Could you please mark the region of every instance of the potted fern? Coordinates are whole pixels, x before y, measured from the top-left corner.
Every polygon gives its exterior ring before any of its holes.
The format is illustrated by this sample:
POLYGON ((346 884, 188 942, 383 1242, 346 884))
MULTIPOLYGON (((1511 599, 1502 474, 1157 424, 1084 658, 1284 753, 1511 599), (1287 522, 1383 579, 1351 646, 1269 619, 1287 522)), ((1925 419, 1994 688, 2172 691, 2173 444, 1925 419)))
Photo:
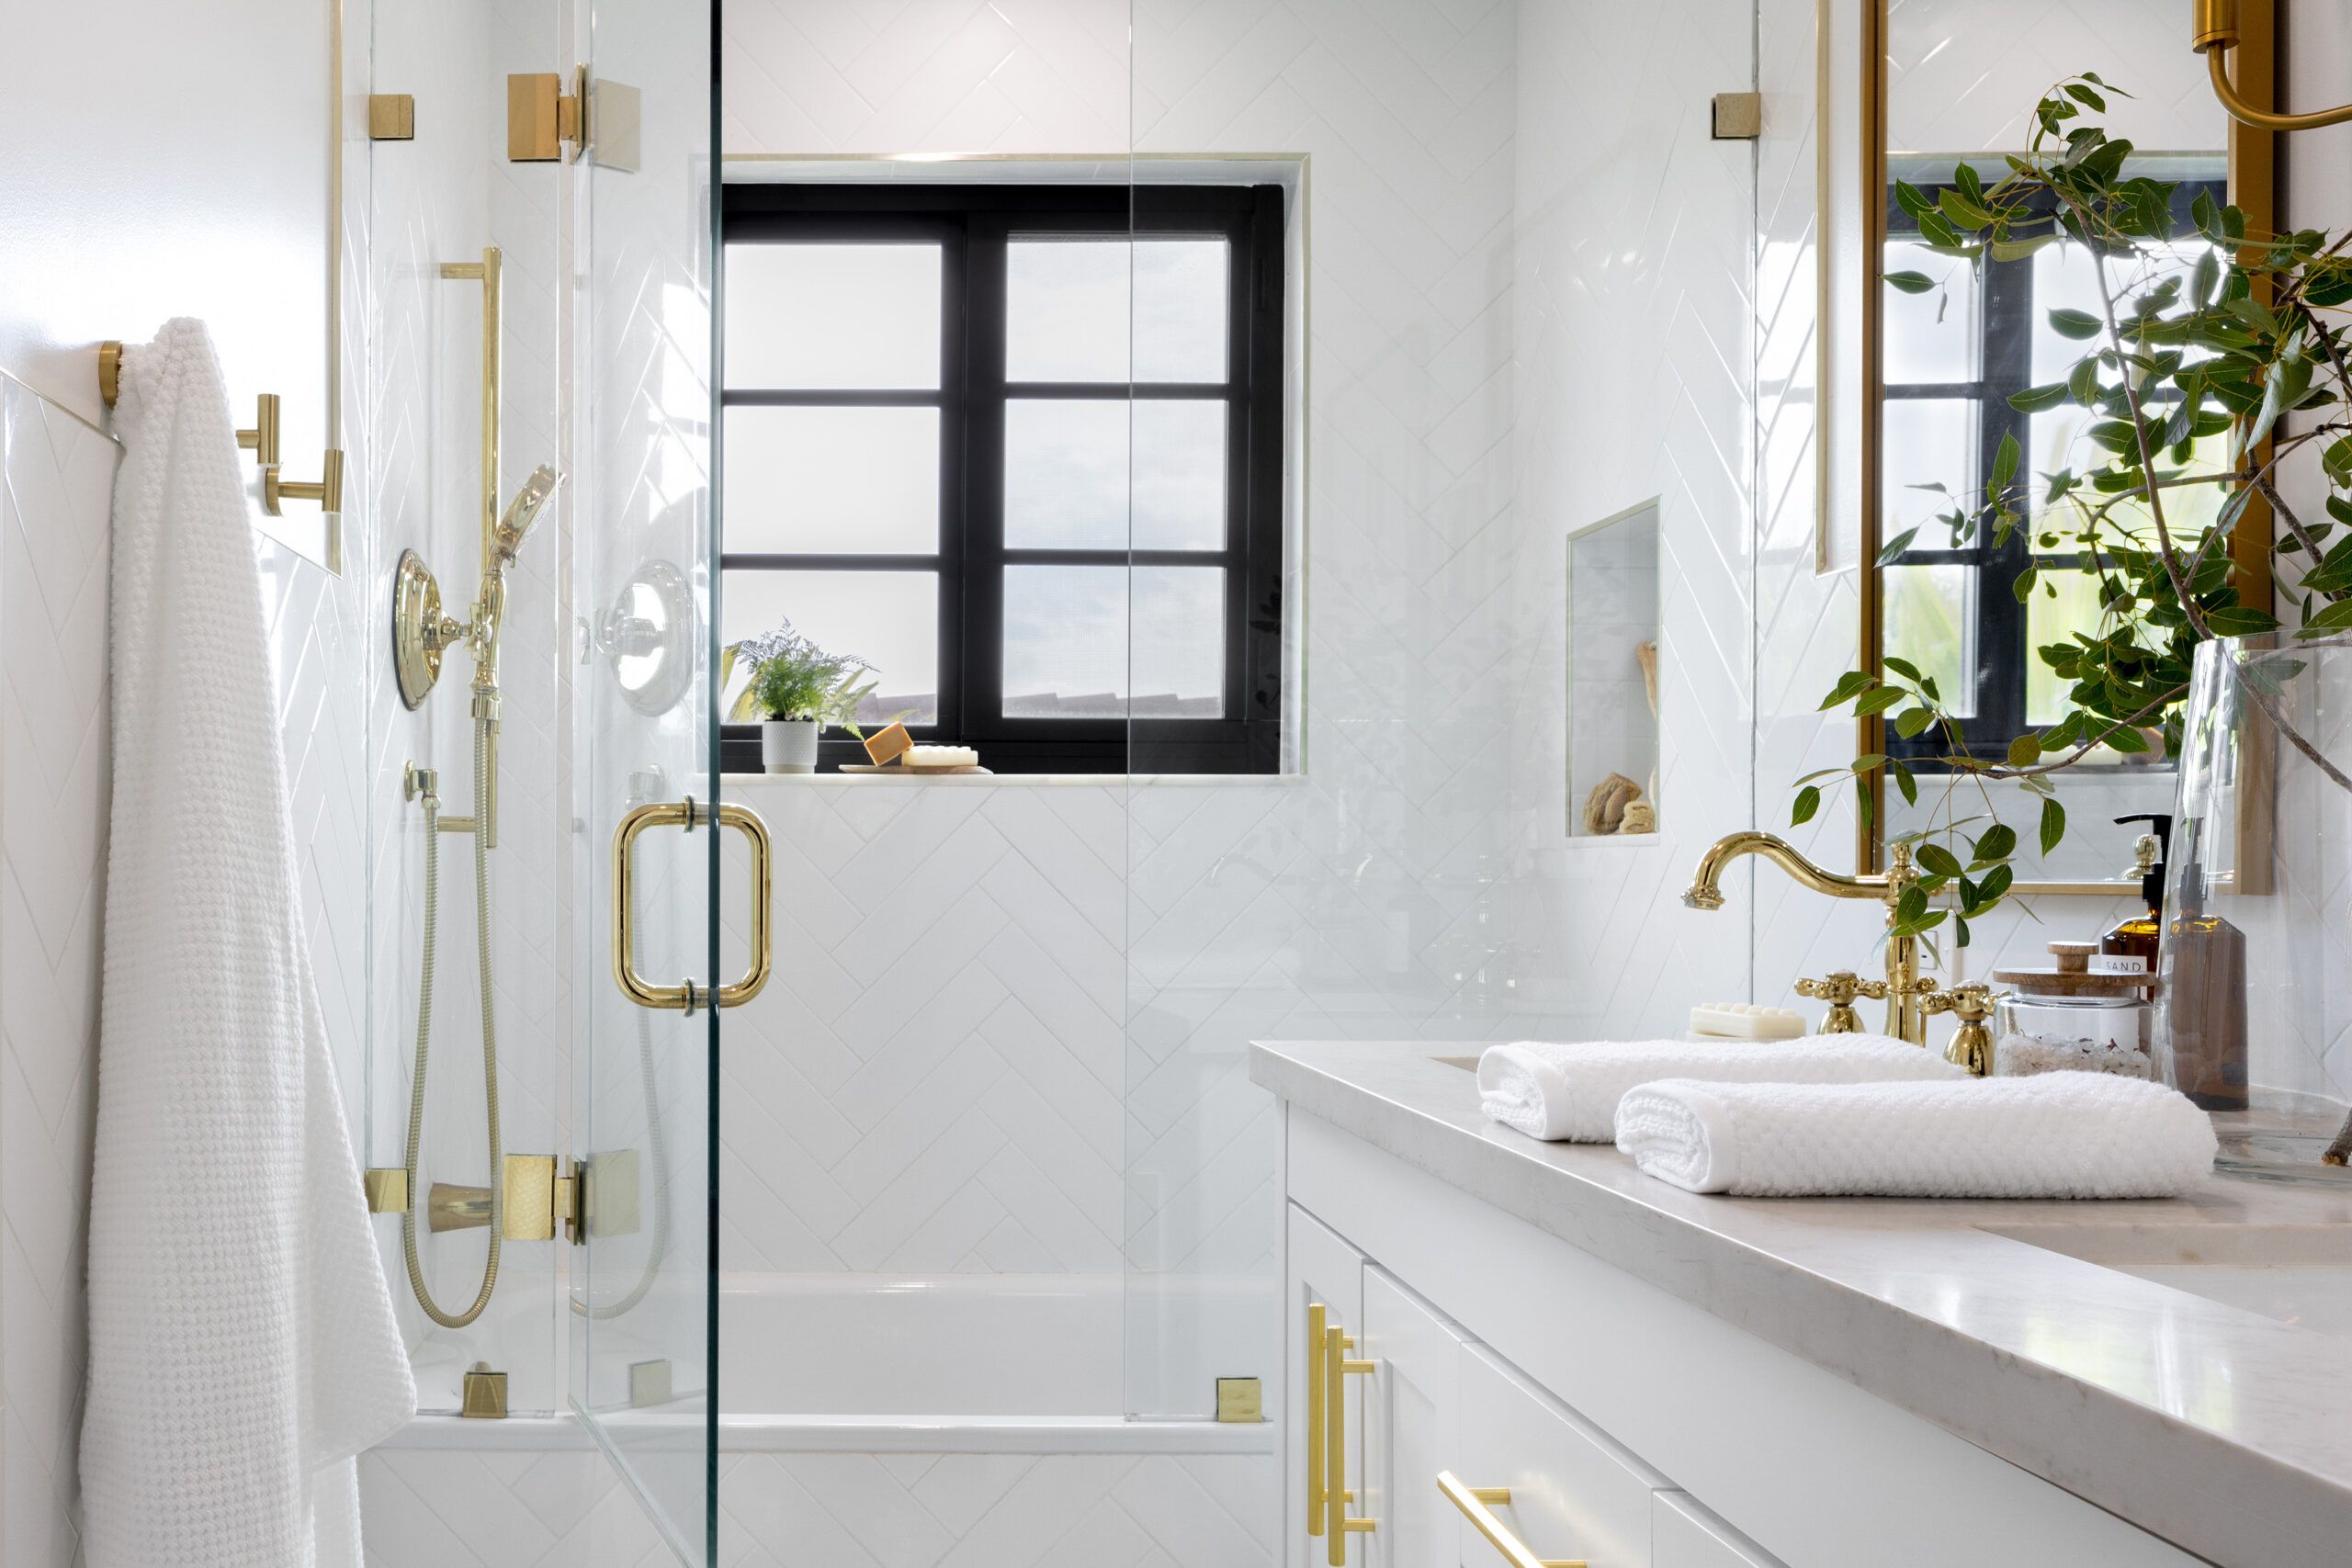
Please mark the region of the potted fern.
POLYGON ((729 716, 735 722, 761 721, 763 764, 768 773, 812 773, 816 767, 820 734, 829 725, 837 725, 858 736, 855 717, 860 703, 875 690, 868 663, 855 656, 828 653, 786 621, 775 631, 738 641, 722 650, 721 687, 730 681, 738 660, 750 663, 750 674, 729 716))

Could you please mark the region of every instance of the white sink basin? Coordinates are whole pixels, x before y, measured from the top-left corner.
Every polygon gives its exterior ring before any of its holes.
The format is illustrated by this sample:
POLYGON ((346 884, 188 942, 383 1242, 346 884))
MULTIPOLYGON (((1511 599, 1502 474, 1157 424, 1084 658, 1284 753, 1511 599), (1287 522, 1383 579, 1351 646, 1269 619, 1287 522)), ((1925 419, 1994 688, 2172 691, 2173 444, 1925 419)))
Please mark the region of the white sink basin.
POLYGON ((2352 1338, 2352 1224, 2272 1225, 2081 1224, 2051 1224, 1987 1228, 1995 1234, 2314 1332, 2352 1338))

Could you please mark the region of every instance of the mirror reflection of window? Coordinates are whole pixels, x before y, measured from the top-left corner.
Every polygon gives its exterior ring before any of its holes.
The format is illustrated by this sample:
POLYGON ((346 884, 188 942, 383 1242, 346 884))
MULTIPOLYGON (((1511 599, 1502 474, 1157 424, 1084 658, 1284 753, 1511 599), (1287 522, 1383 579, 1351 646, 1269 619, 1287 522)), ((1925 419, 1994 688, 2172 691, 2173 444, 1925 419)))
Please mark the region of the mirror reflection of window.
MULTIPOLYGON (((2178 184, 2174 213, 2179 243, 2157 265, 2187 272, 2199 249, 2188 210, 2200 191, 2222 201, 2228 173, 2229 125, 2205 81, 2205 61, 2189 50, 2132 48, 2146 33, 2146 0, 1883 0, 1885 188, 1871 194, 1887 214, 1881 273, 1922 273, 1935 286, 1916 295, 1869 279, 1881 316, 1882 363, 1874 368, 1883 431, 1878 539, 1911 541, 1872 577, 1883 654, 1907 659, 1932 677, 1958 712, 1970 752, 1997 759, 2018 733, 2052 725, 2067 711, 2067 686, 2036 652, 2102 624, 2097 575, 2029 526, 2000 547, 1984 539, 1952 541, 1938 514, 1977 509, 2005 435, 2018 443, 2020 479, 2036 493, 2053 471, 2094 466, 2086 413, 2070 405, 2028 415, 2007 405, 2011 394, 2060 380, 2090 345, 2063 337, 2048 324, 2052 309, 2098 310, 2093 258, 2079 245, 2049 246, 2030 255, 1972 265, 1933 254, 1894 196, 1898 179, 1929 195, 1955 186, 1963 163, 1988 186, 2007 174, 2007 156, 2026 147, 2035 104, 2061 74, 2095 70, 2115 88, 2101 123, 2137 148, 2131 170, 2178 184)), ((2074 822, 2086 827, 2120 813, 2170 809, 2173 776, 2164 758, 2107 752, 2058 785, 2074 822)), ((2074 830, 2053 858, 2020 863, 2024 881, 2112 883, 2131 858, 2129 832, 2074 830)), ((1922 780, 1916 807, 1891 787, 1878 826, 1887 835, 1924 829, 1948 782, 1922 780)), ((2168 502, 2166 519, 2191 533, 2212 524, 2219 495, 2185 489, 2168 502)), ((1889 728, 1884 749, 1924 771, 1945 748, 1933 734, 1905 739, 1889 728)), ((2146 522, 2119 508, 2110 527, 2123 533, 2146 522)), ((2222 456, 2198 450, 2192 470, 2222 456)))
MULTIPOLYGON (((2064 716, 2065 686, 2035 650, 2103 628, 2095 564, 2063 547, 2072 540, 2022 526, 2005 543, 1984 536, 1956 538, 1944 515, 1978 510, 2003 441, 2016 440, 2022 455, 2019 472, 2038 501, 2048 474, 2094 466, 2089 412, 2074 405, 2029 415, 2010 406, 2011 396, 2063 379, 2090 345, 2063 336, 2049 324, 2052 310, 2101 310, 2094 261, 2084 246, 2063 243, 2012 259, 1958 260, 1929 250, 1894 194, 1899 180, 1934 198, 1955 185, 1958 159, 1891 158, 1885 271, 1924 274, 1936 286, 1919 294, 1883 287, 1882 538, 1910 543, 1880 570, 1883 653, 1908 660, 1935 680, 1957 713, 1971 753, 1997 759, 2018 735, 2064 716)), ((2128 298, 2173 272, 2186 276, 2203 249, 2188 213, 2199 194, 2224 201, 2225 169, 2214 159, 2154 158, 2146 172, 2178 183, 2174 207, 2182 239, 2153 260, 2107 261, 2109 288, 2128 298)), ((2219 494, 2190 488, 2166 511, 2167 524, 2190 536, 2214 523, 2219 494)), ((1934 733, 1886 740, 1890 753, 1925 763, 1951 750, 1948 739, 1934 733)), ((2144 507, 2121 507, 2109 515, 2110 530, 2125 539, 2149 525, 2144 507)), ((2212 470, 2227 436, 2204 441, 2188 468, 2212 470)), ((1971 158, 1968 164, 1988 187, 2007 172, 2000 161, 1971 158)), ((2157 767, 2159 756, 2105 753, 2114 766, 2157 767)))

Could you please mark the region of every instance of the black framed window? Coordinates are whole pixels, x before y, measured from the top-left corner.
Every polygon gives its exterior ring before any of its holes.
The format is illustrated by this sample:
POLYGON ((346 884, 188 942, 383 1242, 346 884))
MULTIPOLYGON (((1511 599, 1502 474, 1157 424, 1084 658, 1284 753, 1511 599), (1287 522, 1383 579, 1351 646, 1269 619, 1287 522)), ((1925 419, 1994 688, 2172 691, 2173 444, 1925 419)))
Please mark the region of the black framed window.
MULTIPOLYGON (((878 685, 859 716, 876 724, 900 715, 918 739, 975 745, 994 772, 1274 773, 1280 766, 1283 474, 1283 198, 1281 187, 928 185, 729 185, 724 195, 723 635, 730 641, 789 620, 829 649, 869 659, 878 685)), ((756 727, 727 727, 725 765, 757 769, 756 727)), ((834 730, 820 745, 820 769, 864 759, 857 743, 834 730)))
MULTIPOLYGON (((2020 526, 2001 545, 1982 535, 1955 548, 1937 513, 1978 508, 2005 438, 2020 447, 2019 479, 2038 493, 2041 475, 2084 463, 2074 446, 2091 415, 2073 404, 2030 415, 2010 407, 2012 394, 2059 380, 2090 345, 2059 338, 2045 323, 2049 310, 2062 306, 2098 310, 2092 259, 2083 245, 2067 243, 2012 259, 1962 263, 1929 253, 1889 186, 1886 271, 1922 271, 1944 286, 1920 297, 1886 290, 1883 342, 1882 536, 1891 539, 1917 526, 1914 544, 1880 570, 1883 649, 1919 665, 1956 709, 1971 753, 1999 758, 2017 736, 2063 717, 2066 688, 2034 650, 2098 624, 2098 581, 2080 556, 2041 548, 2031 526, 2020 526), (2030 569, 2035 581, 2021 599, 2018 584, 2030 569), (1940 483, 1948 494, 1916 487, 1940 483)), ((2214 173, 2178 179, 2173 206, 2184 270, 2202 244, 2189 213, 2200 193, 2224 203, 2224 182, 2214 173)), ((1943 753, 1949 742, 1934 730, 1905 740, 1888 729, 1885 750, 1917 765, 1943 753)), ((1949 159, 1937 171, 1905 175, 1933 201, 1952 181, 1949 159)), ((1981 170, 1987 185, 2006 171, 1981 170)), ((2178 504, 2194 507, 2194 491, 2178 504)))

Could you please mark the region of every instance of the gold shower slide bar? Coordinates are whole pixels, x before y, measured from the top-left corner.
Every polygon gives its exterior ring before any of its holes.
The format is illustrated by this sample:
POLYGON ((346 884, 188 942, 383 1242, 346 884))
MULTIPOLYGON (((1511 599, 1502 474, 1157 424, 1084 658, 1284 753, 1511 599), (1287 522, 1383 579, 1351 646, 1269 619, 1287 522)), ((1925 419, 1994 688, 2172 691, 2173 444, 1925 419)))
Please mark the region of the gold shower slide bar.
POLYGON ((490 572, 500 509, 502 444, 500 417, 503 368, 503 252, 498 246, 485 246, 479 262, 441 264, 438 275, 447 281, 479 280, 481 287, 481 571, 490 572))

